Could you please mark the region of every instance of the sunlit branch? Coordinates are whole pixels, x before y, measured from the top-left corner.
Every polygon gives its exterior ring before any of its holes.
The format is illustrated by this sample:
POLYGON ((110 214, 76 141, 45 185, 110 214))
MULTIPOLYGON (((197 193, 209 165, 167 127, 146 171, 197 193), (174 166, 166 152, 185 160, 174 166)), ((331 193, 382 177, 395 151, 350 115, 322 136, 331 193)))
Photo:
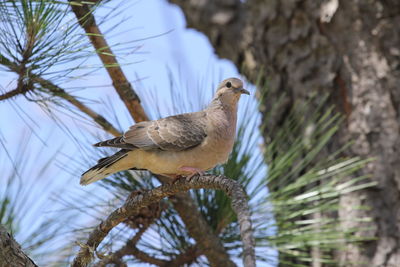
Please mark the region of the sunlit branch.
MULTIPOLYGON (((79 23, 85 31, 107 71, 113 82, 113 85, 121 99, 124 103, 133 118, 136 122, 146 121, 148 118, 144 111, 143 107, 141 106, 139 98, 132 86, 123 72, 116 58, 100 30, 96 23, 95 17, 87 4, 79 4, 80 1, 75 1, 69 0, 71 7, 77 18, 79 23)), ((88 1, 84 2, 88 4, 88 1)))
POLYGON ((166 197, 191 189, 198 189, 203 188, 221 190, 225 191, 228 196, 232 199, 232 207, 237 215, 240 227, 241 236, 243 243, 243 262, 246 267, 255 266, 255 253, 254 248, 255 244, 252 231, 249 207, 247 201, 247 197, 245 192, 238 182, 222 176, 203 175, 205 176, 196 176, 190 179, 180 179, 171 184, 165 184, 154 189, 147 191, 133 197, 129 197, 125 202, 123 206, 117 209, 109 215, 107 219, 99 224, 90 234, 86 243, 81 245, 81 248, 72 265, 73 266, 86 266, 92 261, 93 253, 102 241, 112 229, 127 218, 139 212, 140 208, 145 207, 166 197))

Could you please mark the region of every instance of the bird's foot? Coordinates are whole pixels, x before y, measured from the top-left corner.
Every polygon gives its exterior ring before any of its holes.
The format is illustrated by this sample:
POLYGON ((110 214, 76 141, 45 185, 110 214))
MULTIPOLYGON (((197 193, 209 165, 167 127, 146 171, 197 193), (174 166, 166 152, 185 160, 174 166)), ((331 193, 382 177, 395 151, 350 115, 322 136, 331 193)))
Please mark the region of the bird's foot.
POLYGON ((172 183, 173 184, 174 184, 181 180, 186 180, 186 177, 181 175, 176 175, 172 183))
POLYGON ((205 172, 203 170, 196 168, 183 166, 183 167, 178 168, 180 169, 178 170, 182 171, 191 173, 187 176, 186 175, 186 179, 189 179, 198 174, 199 175, 205 175, 205 172))

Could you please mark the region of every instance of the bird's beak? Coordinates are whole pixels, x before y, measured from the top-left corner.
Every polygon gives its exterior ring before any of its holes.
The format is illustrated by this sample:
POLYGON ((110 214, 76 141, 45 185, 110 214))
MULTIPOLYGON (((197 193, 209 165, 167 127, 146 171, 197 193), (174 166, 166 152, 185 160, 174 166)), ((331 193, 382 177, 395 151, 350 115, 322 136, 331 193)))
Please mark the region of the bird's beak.
POLYGON ((251 93, 247 90, 243 88, 241 90, 240 88, 240 93, 243 94, 251 95, 249 94, 251 93))

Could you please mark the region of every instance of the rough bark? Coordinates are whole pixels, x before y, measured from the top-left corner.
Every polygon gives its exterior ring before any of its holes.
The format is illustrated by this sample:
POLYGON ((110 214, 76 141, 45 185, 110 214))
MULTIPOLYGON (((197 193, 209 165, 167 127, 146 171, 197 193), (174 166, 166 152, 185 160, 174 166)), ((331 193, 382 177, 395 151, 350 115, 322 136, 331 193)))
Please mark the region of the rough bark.
MULTIPOLYGON (((219 56, 232 60, 251 82, 255 82, 261 71, 273 93, 262 99, 261 111, 264 115, 269 112, 263 133, 266 143, 274 137, 275 128, 280 126, 294 101, 306 101, 312 93, 330 92, 330 102, 345 115, 346 122, 325 153, 333 152, 350 140, 356 141, 345 153, 350 156, 373 157, 377 160, 370 163, 362 170, 362 174, 372 174, 372 178, 378 182, 377 188, 371 188, 342 197, 339 215, 344 228, 355 227, 371 227, 369 231, 358 232, 359 237, 373 237, 377 239, 365 242, 358 246, 348 245, 347 249, 338 252, 342 261, 349 261, 358 266, 397 266, 400 261, 400 172, 398 168, 400 161, 400 92, 399 88, 400 42, 400 2, 392 0, 349 1, 329 0, 316 0, 296 1, 292 0, 272 1, 250 0, 246 1, 232 0, 213 1, 209 0, 196 1, 170 0, 182 7, 189 26, 198 29, 207 35, 219 56), (370 216, 374 221, 368 224, 351 222, 354 217, 370 216), (353 208, 361 205, 370 205, 370 210, 358 210, 353 208), (269 109, 274 103, 275 110, 271 113, 269 109)), ((318 102, 318 97, 313 101, 318 102)))
POLYGON ((14 239, 7 231, 4 226, 0 225, 0 267, 7 267, 11 266, 16 267, 38 267, 22 250, 20 246, 14 239))
MULTIPOLYGON (((193 189, 207 188, 211 189, 222 190, 232 199, 232 207, 236 214, 239 222, 241 238, 243 243, 243 262, 245 267, 251 267, 255 266, 255 243, 252 231, 249 206, 248 206, 246 194, 240 184, 233 180, 222 176, 216 176, 205 175, 201 176, 196 176, 189 179, 180 179, 171 184, 166 184, 145 192, 131 196, 125 201, 124 205, 113 212, 91 232, 85 244, 80 244, 81 248, 78 254, 71 265, 75 267, 87 266, 93 259, 94 252, 102 241, 112 229, 127 218, 136 214, 141 208, 157 202, 164 198, 175 194, 193 189)), ((220 265, 216 265, 218 260, 211 257, 207 257, 213 261, 212 265, 217 266, 229 266, 230 262, 220 258, 220 265)), ((143 254, 136 250, 134 254, 146 257, 148 255, 143 254)), ((160 261, 159 264, 165 264, 160 261)))

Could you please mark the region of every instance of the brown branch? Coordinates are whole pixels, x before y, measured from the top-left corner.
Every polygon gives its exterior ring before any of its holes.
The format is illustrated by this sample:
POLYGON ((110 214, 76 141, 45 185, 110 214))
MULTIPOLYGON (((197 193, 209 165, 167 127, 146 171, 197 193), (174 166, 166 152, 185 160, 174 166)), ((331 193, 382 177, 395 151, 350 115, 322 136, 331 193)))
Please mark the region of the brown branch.
POLYGON ((3 225, 0 225, 0 266, 19 266, 34 267, 38 267, 22 250, 20 246, 14 239, 7 231, 3 225))
POLYGON ((77 18, 79 23, 86 33, 92 44, 96 50, 97 55, 99 56, 109 75, 113 82, 113 85, 121 99, 124 103, 133 118, 136 122, 149 120, 140 103, 140 99, 132 87, 122 70, 116 58, 96 23, 95 18, 88 4, 83 4, 79 5, 79 1, 68 0, 73 3, 71 7, 77 18))
MULTIPOLYGON (((102 116, 94 111, 78 100, 73 96, 69 94, 63 89, 52 82, 34 74, 30 74, 30 78, 32 83, 36 83, 40 84, 43 88, 48 90, 48 92, 54 96, 60 97, 67 101, 84 113, 93 119, 102 129, 111 134, 115 136, 119 136, 122 134, 115 127, 102 116)), ((5 93, 7 94, 0 95, 0 100, 1 100, 15 96, 18 94, 23 93, 27 91, 31 85, 24 89, 19 88, 22 83, 19 78, 18 87, 12 91, 5 93)), ((1 54, 0 55, 0 64, 6 66, 11 70, 18 73, 18 66, 14 63, 1 54)))
POLYGON ((192 263, 194 260, 202 254, 200 250, 197 245, 195 245, 190 247, 185 251, 185 252, 179 255, 174 259, 161 266, 164 267, 177 267, 192 263))
POLYGON ((22 79, 19 79, 18 83, 17 88, 0 95, 0 101, 3 100, 5 100, 16 96, 22 94, 24 94, 34 89, 34 87, 23 83, 22 79))
POLYGON ((191 189, 197 189, 204 188, 222 190, 226 192, 232 199, 232 209, 236 212, 238 219, 244 248, 243 251, 243 262, 246 267, 255 266, 254 239, 252 233, 250 213, 246 195, 240 184, 233 180, 222 176, 217 176, 205 175, 203 176, 196 176, 190 179, 178 179, 175 183, 163 185, 137 196, 128 198, 122 207, 117 209, 109 215, 107 219, 98 225, 90 234, 86 244, 82 245, 80 250, 72 265, 75 267, 88 265, 92 259, 93 255, 92 251, 96 250, 101 241, 105 238, 111 229, 116 226, 128 217, 137 213, 141 207, 147 206, 164 198, 191 189))
POLYGON ((107 121, 107 119, 90 108, 78 100, 73 96, 67 93, 65 90, 51 82, 38 76, 33 75, 32 78, 33 81, 39 83, 43 88, 48 89, 48 92, 53 95, 62 98, 70 103, 84 113, 93 119, 98 125, 102 127, 103 130, 115 136, 120 136, 121 132, 116 129, 111 123, 107 121))
MULTIPOLYGON (((234 262, 230 260, 229 256, 220 240, 218 236, 218 232, 214 232, 205 219, 199 210, 197 205, 191 197, 189 193, 185 192, 181 192, 170 197, 169 198, 175 209, 187 228, 190 236, 195 240, 201 252, 201 255, 205 255, 209 262, 210 266, 219 267, 223 262, 223 266, 230 267, 236 266, 234 262), (187 212, 189 210, 192 212, 187 212)), ((170 183, 170 178, 160 176, 156 176, 161 183, 170 183)))
MULTIPOLYGON (((122 258, 127 255, 131 255, 136 256, 136 259, 144 255, 136 255, 136 251, 131 248, 135 248, 138 242, 144 233, 150 226, 154 221, 160 217, 162 211, 167 208, 167 204, 155 202, 148 206, 142 207, 138 213, 133 216, 128 217, 122 222, 134 229, 139 229, 133 238, 132 238, 121 248, 115 252, 110 255, 105 257, 102 261, 97 264, 96 267, 105 267, 108 263, 112 263, 119 264, 123 263, 122 258)), ((130 193, 130 198, 134 197, 142 192, 138 190, 130 193)), ((158 259, 154 258, 150 261, 144 261, 149 263, 156 264, 158 259)), ((151 256, 147 256, 147 258, 152 258, 151 256)))
POLYGON ((201 253, 199 249, 195 246, 190 247, 187 251, 182 254, 178 255, 174 260, 168 261, 151 256, 144 252, 140 250, 135 246, 130 246, 128 249, 127 255, 131 255, 144 262, 148 263, 162 267, 177 267, 182 266, 185 264, 193 262, 197 257, 201 255, 201 253))
POLYGON ((147 228, 147 227, 139 230, 138 233, 121 248, 109 256, 106 256, 102 261, 95 265, 97 267, 104 267, 111 263, 119 264, 123 264, 122 258, 127 255, 131 255, 144 262, 160 266, 161 267, 177 267, 192 263, 196 258, 203 254, 201 252, 197 245, 192 246, 188 248, 185 252, 176 256, 175 258, 168 261, 156 258, 147 254, 147 253, 141 251, 135 246, 147 228))
POLYGON ((27 74, 26 65, 26 59, 23 61, 18 65, 12 62, 7 58, 1 54, 0 55, 0 64, 1 64, 7 67, 11 70, 18 74, 18 81, 17 86, 15 89, 0 95, 0 101, 8 99, 16 96, 22 94, 24 94, 34 89, 34 87, 30 79, 25 79, 25 77, 30 77, 29 71, 27 74))
POLYGON ((144 252, 140 251, 136 246, 142 235, 147 229, 149 227, 144 227, 139 230, 132 239, 127 242, 124 246, 112 254, 105 257, 102 261, 95 265, 97 267, 104 267, 111 263, 120 264, 118 265, 124 264, 122 260, 123 256, 131 255, 144 262, 160 266, 161 267, 177 267, 192 263, 194 260, 202 254, 200 250, 197 245, 192 246, 187 249, 184 253, 178 255, 173 259, 169 261, 164 260, 153 257, 144 252))
POLYGON ((159 266, 164 266, 167 262, 167 261, 153 257, 144 252, 140 250, 135 246, 129 248, 129 254, 140 260, 140 261, 148 263, 159 266))
POLYGON ((204 219, 197 206, 188 193, 184 192, 173 196, 169 198, 173 204, 174 208, 182 219, 186 226, 191 237, 193 237, 198 245, 203 254, 207 256, 210 266, 236 266, 230 259, 223 246, 218 236, 208 224, 206 220, 204 219), (200 221, 199 218, 203 218, 200 221))
POLYGON ((139 230, 132 239, 131 239, 121 248, 109 256, 106 256, 105 259, 98 263, 95 267, 104 267, 108 265, 106 264, 112 263, 122 264, 122 259, 124 256, 131 255, 144 262, 160 266, 164 266, 167 261, 155 258, 136 248, 136 245, 139 241, 143 234, 148 228, 151 225, 149 224, 139 230))

